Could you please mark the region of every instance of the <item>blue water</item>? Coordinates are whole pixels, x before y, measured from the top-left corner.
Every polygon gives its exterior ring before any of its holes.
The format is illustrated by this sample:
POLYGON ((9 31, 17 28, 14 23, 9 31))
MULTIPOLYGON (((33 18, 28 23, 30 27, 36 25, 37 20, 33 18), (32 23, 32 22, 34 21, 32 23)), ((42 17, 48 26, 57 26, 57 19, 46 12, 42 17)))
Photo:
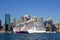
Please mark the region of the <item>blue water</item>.
POLYGON ((0 40, 60 40, 60 33, 44 33, 42 34, 0 34, 0 40))

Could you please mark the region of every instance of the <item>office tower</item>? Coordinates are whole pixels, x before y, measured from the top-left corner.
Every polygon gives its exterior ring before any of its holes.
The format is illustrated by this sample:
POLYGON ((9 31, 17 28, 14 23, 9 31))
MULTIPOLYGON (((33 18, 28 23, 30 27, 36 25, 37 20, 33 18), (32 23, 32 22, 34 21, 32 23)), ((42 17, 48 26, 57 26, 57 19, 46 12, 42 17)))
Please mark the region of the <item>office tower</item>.
POLYGON ((9 31, 10 29, 10 14, 5 14, 5 27, 6 31, 9 31))
POLYGON ((20 17, 20 23, 23 23, 24 21, 24 17, 20 17))
POLYGON ((14 25, 11 21, 10 26, 13 27, 14 27, 14 25))
POLYGON ((20 21, 18 20, 17 19, 16 26, 19 26, 20 25, 20 21))
POLYGON ((16 25, 16 20, 15 17, 12 21, 14 28, 16 25))
POLYGON ((56 30, 58 32, 60 28, 60 23, 59 22, 55 22, 56 30))
POLYGON ((59 28, 59 22, 56 22, 55 24, 56 28, 59 28))
POLYGON ((40 30, 45 30, 44 26, 43 17, 40 17, 38 23, 38 27, 39 25, 40 30))
POLYGON ((40 17, 40 22, 43 22, 43 17, 40 17))

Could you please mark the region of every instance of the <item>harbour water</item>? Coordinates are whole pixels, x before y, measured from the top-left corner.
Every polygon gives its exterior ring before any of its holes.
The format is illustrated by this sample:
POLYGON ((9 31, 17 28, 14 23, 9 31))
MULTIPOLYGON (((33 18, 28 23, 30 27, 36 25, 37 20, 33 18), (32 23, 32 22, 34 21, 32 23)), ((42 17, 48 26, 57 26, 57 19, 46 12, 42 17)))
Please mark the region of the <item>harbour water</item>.
POLYGON ((6 34, 0 34, 0 40, 60 40, 60 33, 45 33, 33 34, 15 34, 9 33, 11 34, 7 33, 4 33, 6 34))

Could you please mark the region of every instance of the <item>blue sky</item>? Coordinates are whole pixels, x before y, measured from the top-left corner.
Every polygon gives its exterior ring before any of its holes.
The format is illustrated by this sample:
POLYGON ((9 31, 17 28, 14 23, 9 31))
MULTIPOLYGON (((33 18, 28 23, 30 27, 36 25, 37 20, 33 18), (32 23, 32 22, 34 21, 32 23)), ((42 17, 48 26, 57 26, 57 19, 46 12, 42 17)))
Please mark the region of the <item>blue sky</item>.
POLYGON ((11 15, 11 19, 15 18, 18 19, 21 17, 19 16, 24 16, 26 14, 31 14, 33 16, 37 16, 37 17, 41 16, 45 17, 43 18, 46 19, 50 17, 52 17, 54 20, 59 21, 60 21, 60 0, 0 0, 0 18, 3 22, 4 24, 5 14, 10 13, 11 15))

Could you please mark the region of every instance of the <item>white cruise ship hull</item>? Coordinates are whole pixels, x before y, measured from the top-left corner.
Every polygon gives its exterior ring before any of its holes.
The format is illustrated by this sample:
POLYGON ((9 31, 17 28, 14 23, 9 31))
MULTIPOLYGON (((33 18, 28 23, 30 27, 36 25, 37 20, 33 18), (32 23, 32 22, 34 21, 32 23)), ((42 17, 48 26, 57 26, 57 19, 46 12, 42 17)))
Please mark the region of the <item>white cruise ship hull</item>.
POLYGON ((57 32, 53 32, 42 30, 34 30, 30 29, 26 31, 28 31, 28 33, 55 33, 57 32))
POLYGON ((44 30, 34 30, 30 29, 26 31, 28 31, 28 33, 46 33, 46 31, 44 30))

